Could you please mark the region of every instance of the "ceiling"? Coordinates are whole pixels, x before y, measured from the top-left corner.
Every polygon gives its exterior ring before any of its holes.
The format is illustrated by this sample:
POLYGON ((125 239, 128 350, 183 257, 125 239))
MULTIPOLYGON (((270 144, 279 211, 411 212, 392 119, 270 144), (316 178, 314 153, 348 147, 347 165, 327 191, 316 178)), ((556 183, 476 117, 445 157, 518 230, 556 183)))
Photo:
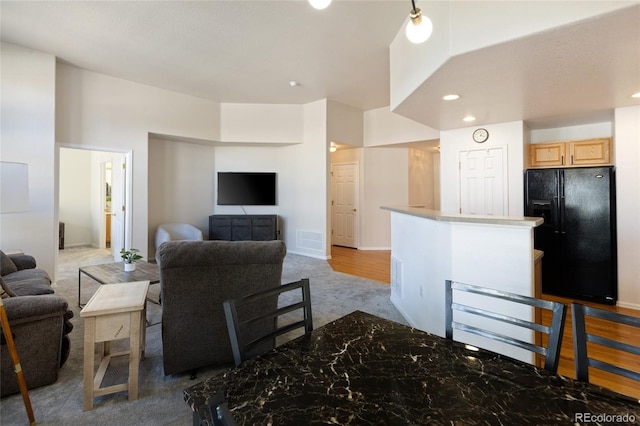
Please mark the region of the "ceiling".
MULTIPOLYGON (((335 0, 327 9, 320 11, 311 8, 306 1, 77 1, 4 1, 0 3, 2 41, 53 54, 61 62, 109 75, 220 102, 237 103, 279 103, 302 104, 325 98, 365 110, 389 106, 389 46, 407 18, 410 5, 408 0, 376 1, 355 0, 351 1, 335 0), (293 87, 288 83, 293 79, 300 85, 293 87)), ((452 58, 432 76, 396 111, 426 125, 441 130, 468 126, 460 119, 469 112, 478 118, 474 125, 524 120, 533 128, 576 124, 608 120, 614 107, 640 104, 631 94, 640 91, 640 5, 581 23, 573 24, 452 58), (445 103, 440 98, 444 89, 462 94, 461 100, 445 103)))
POLYGON ((631 98, 632 94, 640 92, 640 3, 635 6, 538 33, 450 58, 394 112, 441 130, 461 128, 472 125, 525 120, 531 129, 559 127, 611 121, 614 108, 640 104, 640 98, 631 98), (455 92, 462 97, 455 101, 442 101, 442 95, 455 92), (466 114, 478 119, 470 125, 461 121, 466 114))

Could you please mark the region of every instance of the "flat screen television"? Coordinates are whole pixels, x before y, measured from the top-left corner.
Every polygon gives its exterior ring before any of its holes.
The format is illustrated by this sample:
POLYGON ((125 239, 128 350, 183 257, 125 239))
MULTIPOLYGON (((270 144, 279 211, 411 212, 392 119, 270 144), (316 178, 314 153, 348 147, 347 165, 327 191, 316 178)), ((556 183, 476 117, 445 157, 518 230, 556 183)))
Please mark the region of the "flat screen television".
POLYGON ((218 172, 218 183, 217 188, 218 192, 217 201, 217 205, 276 205, 276 172, 218 172))

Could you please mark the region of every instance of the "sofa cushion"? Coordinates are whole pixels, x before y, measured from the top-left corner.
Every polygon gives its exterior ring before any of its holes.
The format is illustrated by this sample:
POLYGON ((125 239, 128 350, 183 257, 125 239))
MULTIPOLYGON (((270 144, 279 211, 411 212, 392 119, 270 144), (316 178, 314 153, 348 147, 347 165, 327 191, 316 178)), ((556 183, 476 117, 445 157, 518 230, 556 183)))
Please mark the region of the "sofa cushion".
POLYGON ((15 297, 16 295, 11 288, 4 280, 1 276, 0 278, 0 295, 2 299, 4 299, 10 297, 15 297))
POLYGON ((0 251, 0 276, 4 276, 8 274, 16 272, 18 269, 14 262, 11 259, 11 258, 2 251, 0 251))
POLYGON ((36 269, 28 269, 15 272, 3 277, 3 278, 9 288, 18 296, 49 294, 54 293, 48 274, 44 270, 36 269))
POLYGON ((15 254, 9 254, 8 256, 15 265, 18 271, 25 269, 31 269, 36 268, 36 261, 33 256, 21 253, 15 254))

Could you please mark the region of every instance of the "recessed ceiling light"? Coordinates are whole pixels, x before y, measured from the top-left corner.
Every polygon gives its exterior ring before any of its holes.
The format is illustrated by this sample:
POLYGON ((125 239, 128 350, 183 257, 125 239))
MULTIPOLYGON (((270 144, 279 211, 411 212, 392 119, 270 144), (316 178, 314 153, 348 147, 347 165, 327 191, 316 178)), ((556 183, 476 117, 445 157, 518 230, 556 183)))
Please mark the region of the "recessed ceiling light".
POLYGON ((291 87, 295 87, 300 86, 300 83, 294 80, 293 80, 289 82, 289 84, 291 87))
POLYGON ((631 96, 634 98, 640 98, 640 92, 638 92, 634 94, 631 96))
POLYGON ((463 118, 463 121, 468 122, 475 121, 476 119, 476 117, 471 116, 467 116, 463 118))
POLYGON ((460 98, 460 96, 456 94, 451 94, 443 96, 442 100, 455 100, 460 98))
POLYGON ((315 8, 316 9, 321 10, 327 8, 330 4, 332 0, 308 0, 311 6, 315 8))

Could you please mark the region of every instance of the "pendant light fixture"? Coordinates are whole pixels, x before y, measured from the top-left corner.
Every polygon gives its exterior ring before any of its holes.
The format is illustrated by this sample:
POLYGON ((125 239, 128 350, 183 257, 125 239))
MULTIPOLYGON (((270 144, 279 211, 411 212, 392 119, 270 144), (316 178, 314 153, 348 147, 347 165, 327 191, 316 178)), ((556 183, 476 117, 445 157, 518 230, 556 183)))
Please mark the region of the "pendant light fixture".
POLYGON ((410 19, 406 27, 406 35, 409 41, 413 43, 418 44, 425 42, 430 36, 433 29, 433 25, 431 21, 428 17, 423 15, 420 8, 416 8, 415 4, 415 0, 411 0, 412 8, 409 15, 410 19))
POLYGON ((330 4, 332 0, 308 0, 308 1, 313 8, 320 10, 327 8, 330 4))

